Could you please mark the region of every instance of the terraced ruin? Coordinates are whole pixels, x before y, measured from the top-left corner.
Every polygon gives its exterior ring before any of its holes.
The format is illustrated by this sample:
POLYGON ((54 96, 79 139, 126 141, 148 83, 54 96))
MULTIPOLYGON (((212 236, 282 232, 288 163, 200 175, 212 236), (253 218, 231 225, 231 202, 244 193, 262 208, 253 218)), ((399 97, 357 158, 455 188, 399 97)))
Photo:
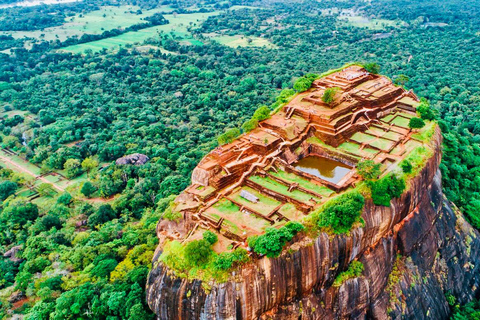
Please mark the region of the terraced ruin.
MULTIPOLYGON (((185 227, 177 228, 168 221, 160 221, 157 231, 160 239, 174 239, 186 242, 200 238, 205 230, 215 231, 220 238, 213 248, 218 252, 237 247, 247 247, 246 240, 249 236, 262 234, 267 227, 279 227, 290 221, 300 221, 305 215, 319 207, 329 199, 356 185, 360 180, 355 168, 359 160, 369 159, 382 164, 382 174, 396 170, 399 164, 411 151, 425 143, 420 137, 422 132, 414 132, 408 127, 409 119, 415 116, 419 100, 414 93, 395 85, 386 77, 369 73, 362 67, 353 65, 314 81, 311 88, 297 95, 268 119, 261 122, 257 128, 228 144, 217 147, 200 162, 193 172, 191 185, 176 199, 173 210, 182 214, 185 227), (334 99, 329 105, 321 100, 327 88, 336 88, 334 99)), ((430 130, 428 125, 422 130, 430 130)))

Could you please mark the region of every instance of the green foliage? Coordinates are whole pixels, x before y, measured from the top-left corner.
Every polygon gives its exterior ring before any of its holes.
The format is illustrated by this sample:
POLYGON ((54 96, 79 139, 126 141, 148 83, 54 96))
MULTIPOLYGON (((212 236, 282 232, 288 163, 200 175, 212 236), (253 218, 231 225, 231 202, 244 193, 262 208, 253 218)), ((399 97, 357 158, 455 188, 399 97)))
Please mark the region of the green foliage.
POLYGON ((333 103, 335 99, 336 93, 338 92, 339 88, 336 87, 326 88, 322 96, 322 101, 325 103, 329 105, 333 103))
POLYGON ((359 175, 363 178, 367 180, 373 180, 378 179, 381 173, 381 165, 380 163, 376 163, 372 160, 365 160, 358 163, 356 168, 359 175))
POLYGON ((425 122, 420 118, 414 117, 409 120, 409 125, 408 123, 409 128, 414 129, 419 129, 424 127, 425 126, 425 122))
POLYGON ((384 177, 376 181, 369 181, 368 184, 371 190, 372 199, 375 205, 390 206, 390 201, 394 198, 399 198, 405 189, 406 187, 405 179, 397 177, 395 174, 389 174, 384 177))
POLYGON ((303 92, 309 89, 311 86, 314 80, 318 78, 318 75, 316 74, 308 74, 296 80, 293 87, 297 92, 303 92))
POLYGON ((240 265, 248 262, 249 258, 248 253, 245 249, 241 248, 237 248, 232 252, 223 252, 216 256, 213 262, 213 267, 217 270, 222 270, 226 271, 237 265, 240 265))
POLYGON ((374 74, 379 74, 381 69, 379 65, 377 63, 371 62, 370 63, 366 63, 362 66, 366 69, 367 72, 374 74))
POLYGON ((270 117, 271 111, 267 106, 261 106, 255 111, 252 117, 252 119, 258 121, 262 121, 267 119, 270 117))
POLYGON ((356 278, 361 276, 361 275, 364 270, 364 265, 359 261, 355 260, 350 263, 350 264, 347 270, 342 272, 336 277, 333 286, 337 287, 341 286, 344 282, 350 279, 356 278))
POLYGON ((185 259, 187 264, 192 267, 197 267, 205 265, 209 261, 212 256, 213 252, 211 245, 208 241, 201 239, 203 240, 194 240, 188 243, 185 247, 185 259))
MULTIPOLYGON (((480 318, 480 300, 474 299, 474 300, 460 307, 457 306, 454 310, 451 319, 454 320, 476 320, 480 318)), ((450 303, 451 299, 449 299, 450 303)))
POLYGON ((57 198, 57 203, 62 204, 68 206, 73 200, 73 198, 70 193, 66 192, 65 192, 57 198))
POLYGON ((252 119, 250 119, 243 123, 242 128, 243 131, 246 132, 246 133, 251 131, 258 127, 258 120, 252 119))
POLYGON ((267 228, 265 233, 257 237, 250 237, 248 240, 248 244, 256 253, 261 255, 265 255, 270 258, 279 256, 284 246, 287 242, 291 241, 296 234, 304 229, 303 225, 297 222, 289 221, 286 225, 278 229, 274 228, 267 228))
POLYGON ((436 116, 434 111, 432 109, 429 102, 426 99, 422 98, 421 101, 421 103, 417 106, 416 111, 420 116, 422 120, 435 120, 436 116))
POLYGON ((208 231, 203 232, 203 239, 205 240, 212 245, 216 243, 218 240, 218 236, 214 233, 212 231, 206 230, 208 231))
POLYGON ((312 214, 315 218, 318 227, 330 229, 337 234, 341 234, 350 231, 354 223, 359 221, 364 206, 365 200, 363 196, 357 191, 350 191, 328 201, 316 212, 312 214))
POLYGON ((76 159, 67 159, 64 164, 64 168, 66 172, 66 176, 69 178, 73 178, 81 174, 82 172, 82 168, 80 160, 76 159))
POLYGON ((217 139, 219 144, 222 145, 229 143, 236 139, 241 134, 240 130, 236 128, 233 128, 228 130, 223 134, 217 137, 217 139))
POLYGON ((0 182, 0 200, 2 201, 9 197, 9 196, 14 194, 16 192, 18 185, 15 183, 11 181, 7 180, 5 181, 0 182))
POLYGON ((93 193, 97 190, 93 184, 89 181, 86 181, 83 185, 80 191, 80 192, 88 198, 90 198, 93 193))
POLYGON ((405 159, 400 163, 400 167, 401 167, 404 173, 408 174, 412 172, 413 167, 411 163, 407 160, 405 159))
POLYGON ((92 228, 105 223, 112 220, 116 218, 116 214, 112 208, 109 204, 103 204, 105 205, 101 205, 95 213, 89 216, 88 221, 88 225, 92 228))

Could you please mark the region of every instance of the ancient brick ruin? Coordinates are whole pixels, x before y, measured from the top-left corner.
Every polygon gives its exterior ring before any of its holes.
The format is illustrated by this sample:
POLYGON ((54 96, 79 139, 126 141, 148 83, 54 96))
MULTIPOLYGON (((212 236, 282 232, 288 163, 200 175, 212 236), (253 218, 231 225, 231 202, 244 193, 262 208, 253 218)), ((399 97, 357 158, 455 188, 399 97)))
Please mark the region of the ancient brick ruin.
POLYGON ((278 112, 259 124, 258 128, 240 137, 232 143, 217 147, 200 162, 192 173, 192 183, 175 201, 175 210, 182 213, 185 223, 182 228, 177 228, 169 222, 163 220, 158 226, 159 238, 173 238, 187 241, 200 238, 205 229, 216 231, 220 240, 215 246, 215 250, 221 251, 243 245, 248 236, 264 233, 265 228, 280 226, 290 220, 299 220, 331 197, 353 186, 359 179, 355 171, 356 164, 363 159, 371 159, 381 164, 384 173, 394 169, 407 153, 423 143, 416 140, 408 126, 409 119, 415 115, 418 99, 413 93, 393 84, 390 79, 369 73, 360 66, 351 66, 315 81, 310 89, 297 95, 278 112), (334 101, 330 104, 323 103, 322 98, 325 88, 338 88, 334 101), (302 160, 309 163, 305 169, 302 160), (317 161, 318 165, 308 166, 317 161))

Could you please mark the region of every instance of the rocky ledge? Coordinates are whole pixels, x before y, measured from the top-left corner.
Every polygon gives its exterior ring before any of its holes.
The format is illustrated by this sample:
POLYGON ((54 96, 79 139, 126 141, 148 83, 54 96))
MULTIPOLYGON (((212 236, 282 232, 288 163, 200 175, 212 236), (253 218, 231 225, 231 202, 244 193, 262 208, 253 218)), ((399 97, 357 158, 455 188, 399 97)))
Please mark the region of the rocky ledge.
POLYGON ((161 253, 161 249, 157 252, 147 285, 147 301, 159 319, 362 319, 448 319, 450 312, 447 296, 455 296, 457 303, 465 303, 471 300, 478 291, 480 279, 480 245, 479 234, 464 219, 462 215, 445 197, 442 192, 439 164, 441 160, 441 134, 436 131, 436 152, 420 173, 409 183, 409 187, 399 199, 392 200, 390 207, 375 206, 371 200, 367 200, 362 216, 365 222, 364 226, 353 229, 348 235, 331 236, 323 232, 315 239, 298 239, 279 257, 274 259, 262 258, 236 271, 229 282, 213 285, 207 293, 201 281, 178 278, 162 264, 155 262, 161 253), (339 286, 333 286, 335 278, 354 260, 358 260, 364 264, 364 271, 360 277, 347 280, 339 286))

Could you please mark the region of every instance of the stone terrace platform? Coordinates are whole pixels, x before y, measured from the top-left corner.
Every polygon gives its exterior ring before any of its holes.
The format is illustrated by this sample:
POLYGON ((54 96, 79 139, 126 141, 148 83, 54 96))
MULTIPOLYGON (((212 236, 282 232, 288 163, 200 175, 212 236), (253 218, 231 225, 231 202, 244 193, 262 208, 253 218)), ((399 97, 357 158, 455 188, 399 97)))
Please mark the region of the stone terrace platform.
MULTIPOLYGON (((418 99, 413 93, 396 86, 386 77, 371 74, 359 66, 351 66, 315 81, 310 89, 297 95, 278 112, 259 124, 258 128, 229 144, 217 147, 201 161, 192 173, 192 185, 177 198, 175 209, 183 214, 186 229, 173 232, 160 223, 157 231, 168 238, 189 241, 198 238, 206 228, 218 233, 220 241, 213 247, 219 251, 246 245, 247 236, 261 234, 269 227, 278 227, 291 220, 299 220, 332 197, 355 185, 359 179, 355 170, 356 163, 363 159, 371 159, 381 164, 384 172, 394 170, 406 155, 423 143, 414 138, 408 126, 409 119, 415 115, 418 99), (336 168, 320 175, 297 166, 300 159, 315 157, 327 166, 336 168), (327 104, 322 101, 324 90, 333 87, 338 88, 333 104, 327 104), (329 175, 337 169, 336 165, 341 165, 344 175, 333 181, 329 175)), ((319 172, 325 171, 320 165, 319 172)))

